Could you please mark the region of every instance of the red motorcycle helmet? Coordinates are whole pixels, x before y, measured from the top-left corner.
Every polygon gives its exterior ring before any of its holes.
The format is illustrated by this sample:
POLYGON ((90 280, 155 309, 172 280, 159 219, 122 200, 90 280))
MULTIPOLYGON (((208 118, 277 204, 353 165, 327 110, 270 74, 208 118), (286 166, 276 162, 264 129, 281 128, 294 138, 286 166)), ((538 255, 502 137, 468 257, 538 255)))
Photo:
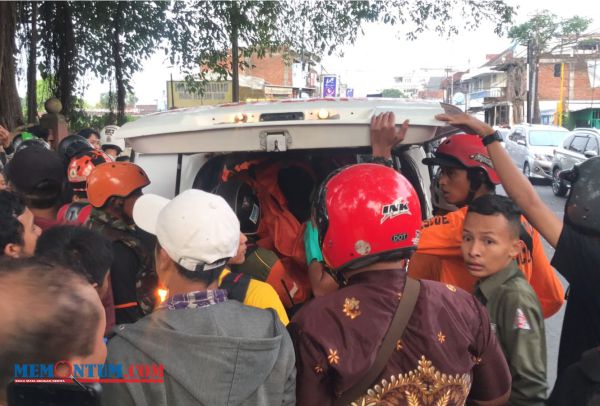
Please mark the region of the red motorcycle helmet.
POLYGON ((103 152, 98 150, 90 150, 71 159, 67 171, 67 176, 68 180, 72 185, 73 191, 78 192, 85 192, 87 179, 94 168, 102 163, 112 162, 111 158, 103 152))
POLYGON ((439 145, 432 158, 425 158, 422 162, 427 165, 433 165, 460 168, 460 169, 479 168, 483 170, 487 174, 489 181, 495 185, 500 184, 500 180, 494 168, 486 147, 484 146, 480 137, 476 135, 466 134, 457 134, 448 138, 439 145))
POLYGON ((411 257, 418 243, 420 226, 422 221, 420 203, 416 191, 407 179, 391 168, 376 164, 358 164, 346 167, 332 174, 322 185, 315 203, 314 216, 319 236, 319 241, 326 264, 336 273, 361 268, 377 262, 394 260, 411 257))

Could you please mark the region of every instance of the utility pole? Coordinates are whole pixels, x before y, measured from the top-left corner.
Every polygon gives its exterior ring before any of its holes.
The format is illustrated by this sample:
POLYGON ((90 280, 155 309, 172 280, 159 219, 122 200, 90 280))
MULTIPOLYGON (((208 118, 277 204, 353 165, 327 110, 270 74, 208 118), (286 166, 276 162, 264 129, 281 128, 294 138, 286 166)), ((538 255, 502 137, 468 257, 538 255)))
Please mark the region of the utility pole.
POLYGON ((533 50, 533 40, 529 38, 527 45, 527 69, 528 73, 527 94, 527 113, 526 115, 527 123, 531 123, 532 117, 533 91, 532 93, 533 71, 533 66, 532 68, 533 60, 532 54, 533 50))

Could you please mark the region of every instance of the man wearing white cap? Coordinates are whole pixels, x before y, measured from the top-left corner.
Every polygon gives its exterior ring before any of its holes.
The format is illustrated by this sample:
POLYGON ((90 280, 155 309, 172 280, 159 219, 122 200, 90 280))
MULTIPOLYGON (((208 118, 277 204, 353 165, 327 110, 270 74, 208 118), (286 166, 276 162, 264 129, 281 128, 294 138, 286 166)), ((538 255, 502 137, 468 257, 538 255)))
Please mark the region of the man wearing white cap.
POLYGON ((133 216, 135 223, 144 230, 156 235, 158 242, 155 253, 156 269, 161 283, 169 292, 169 297, 150 315, 133 324, 120 326, 109 343, 108 363, 122 363, 126 365, 155 363, 164 365, 164 383, 157 384, 123 383, 105 385, 103 400, 106 405, 150 404, 155 405, 244 405, 271 404, 293 405, 295 401, 295 360, 293 346, 285 328, 274 311, 251 308, 228 298, 225 290, 218 289, 218 277, 229 259, 237 254, 240 235, 240 226, 237 217, 223 198, 200 190, 188 190, 171 200, 155 195, 145 195, 139 198, 134 207, 133 216))

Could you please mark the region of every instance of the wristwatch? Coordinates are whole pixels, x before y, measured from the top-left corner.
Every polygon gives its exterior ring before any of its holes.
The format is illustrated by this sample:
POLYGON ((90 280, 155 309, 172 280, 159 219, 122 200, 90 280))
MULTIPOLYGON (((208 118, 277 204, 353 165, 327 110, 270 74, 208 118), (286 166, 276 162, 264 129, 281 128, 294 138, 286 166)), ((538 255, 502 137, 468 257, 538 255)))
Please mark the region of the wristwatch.
POLYGON ((482 142, 484 146, 487 146, 495 141, 502 142, 504 141, 501 135, 498 131, 494 131, 492 134, 485 136, 482 138, 482 142))

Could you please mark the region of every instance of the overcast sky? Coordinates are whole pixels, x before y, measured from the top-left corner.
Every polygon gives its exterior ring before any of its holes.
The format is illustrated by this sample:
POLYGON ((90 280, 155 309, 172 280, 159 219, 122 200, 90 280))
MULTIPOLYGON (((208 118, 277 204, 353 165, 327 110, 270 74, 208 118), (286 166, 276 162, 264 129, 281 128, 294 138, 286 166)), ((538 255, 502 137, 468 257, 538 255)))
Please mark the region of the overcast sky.
MULTIPOLYGON (((449 39, 441 38, 433 33, 423 33, 416 41, 409 41, 397 34, 397 28, 384 25, 370 25, 365 27, 365 35, 359 38, 354 45, 344 47, 344 57, 324 57, 323 64, 328 73, 335 73, 341 76, 342 81, 355 90, 355 96, 363 96, 392 85, 394 76, 405 74, 419 68, 464 70, 484 64, 486 54, 498 53, 510 46, 510 40, 499 37, 493 33, 493 24, 483 22, 478 30, 470 32, 463 32, 449 39)), ((140 104, 164 103, 166 82, 172 72, 175 80, 179 78, 176 70, 167 68, 168 64, 163 55, 157 55, 147 61, 144 71, 134 75, 134 88, 140 104)), ((592 17, 600 15, 600 1, 594 0, 508 0, 509 4, 519 6, 516 24, 525 21, 538 10, 547 9, 564 18, 577 15, 592 17)), ((93 104, 98 102, 100 93, 108 91, 109 87, 89 78, 90 85, 84 98, 93 104)), ((600 32, 600 17, 596 17, 590 27, 595 32, 600 32)), ((440 71, 431 70, 431 75, 440 75, 440 71)))

